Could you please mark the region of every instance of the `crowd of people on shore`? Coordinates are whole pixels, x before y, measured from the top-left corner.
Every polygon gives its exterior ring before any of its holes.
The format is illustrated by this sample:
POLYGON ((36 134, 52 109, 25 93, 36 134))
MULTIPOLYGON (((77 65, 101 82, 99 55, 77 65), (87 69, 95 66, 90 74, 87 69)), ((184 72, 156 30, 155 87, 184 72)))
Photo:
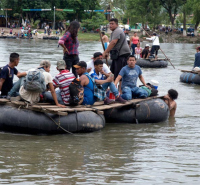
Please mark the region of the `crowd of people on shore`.
MULTIPOLYGON (((92 105, 97 101, 102 100, 106 105, 114 103, 114 100, 110 98, 110 94, 114 96, 115 102, 122 103, 135 98, 144 98, 156 95, 158 91, 154 87, 149 84, 147 84, 142 74, 142 70, 136 63, 136 56, 132 55, 124 33, 118 26, 118 20, 113 17, 110 21, 111 36, 110 41, 103 53, 99 52, 94 53, 91 61, 87 63, 79 60, 79 51, 78 53, 79 42, 77 36, 80 25, 77 21, 72 21, 63 36, 58 43, 63 49, 63 60, 57 61, 57 67, 58 73, 53 79, 50 73, 51 64, 50 61, 46 60, 41 61, 40 65, 34 69, 30 69, 25 72, 19 72, 16 68, 20 59, 18 53, 10 53, 10 60, 9 64, 3 67, 0 73, 0 86, 1 96, 11 100, 23 100, 31 103, 32 104, 42 101, 50 102, 55 104, 60 107, 64 107, 68 105, 92 105), (110 54, 112 61, 110 68, 102 62, 103 58, 107 58, 110 54), (139 78, 143 85, 143 86, 137 88, 137 79, 139 78), (15 83, 13 85, 13 76, 16 75, 20 79, 15 83), (71 68, 73 72, 69 72, 71 68)), ((164 98, 171 111, 171 115, 175 115, 176 103, 174 100, 178 97, 177 91, 171 89, 164 98)), ((108 41, 105 38, 104 41, 108 41)))

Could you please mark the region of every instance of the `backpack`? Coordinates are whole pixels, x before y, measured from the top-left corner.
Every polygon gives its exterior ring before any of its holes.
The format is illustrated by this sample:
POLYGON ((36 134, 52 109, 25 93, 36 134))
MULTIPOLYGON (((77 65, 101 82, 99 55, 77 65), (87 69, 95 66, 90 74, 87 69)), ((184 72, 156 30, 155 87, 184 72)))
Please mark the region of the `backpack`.
POLYGON ((95 79, 88 74, 85 74, 88 78, 92 80, 94 87, 94 96, 97 100, 102 101, 106 98, 106 94, 105 90, 103 90, 101 86, 95 83, 95 79))
POLYGON ((150 97, 153 96, 157 96, 158 94, 158 90, 156 89, 155 88, 152 84, 148 83, 146 84, 151 87, 151 90, 146 87, 143 85, 142 85, 138 87, 145 89, 148 93, 149 98, 150 97))
POLYGON ((84 89, 79 79, 75 78, 71 83, 69 86, 70 95, 69 102, 70 105, 78 105, 82 104, 84 97, 84 89))
POLYGON ((32 71, 29 71, 25 78, 24 83, 23 85, 25 90, 35 92, 41 93, 45 91, 46 89, 45 78, 43 72, 45 70, 41 69, 36 69, 32 71))

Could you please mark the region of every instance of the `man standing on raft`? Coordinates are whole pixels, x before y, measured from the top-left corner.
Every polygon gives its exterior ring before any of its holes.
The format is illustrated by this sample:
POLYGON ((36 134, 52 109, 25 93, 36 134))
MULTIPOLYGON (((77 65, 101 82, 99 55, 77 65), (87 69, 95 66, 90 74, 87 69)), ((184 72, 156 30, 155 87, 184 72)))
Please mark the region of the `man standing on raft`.
MULTIPOLYGON (((126 40, 126 37, 123 31, 123 30, 118 27, 118 19, 114 18, 113 18, 109 20, 110 30, 112 30, 111 36, 110 43, 108 47, 103 53, 103 58, 105 58, 107 57, 109 52, 110 52, 110 56, 112 60, 111 71, 114 75, 114 79, 116 79, 120 71, 123 67, 127 65, 127 59, 130 54, 130 50, 128 44, 126 40)), ((121 87, 118 88, 121 89, 121 87)))
POLYGON ((150 54, 152 57, 155 51, 155 59, 157 60, 158 51, 160 48, 159 38, 156 33, 153 33, 153 36, 149 38, 145 38, 148 40, 152 40, 153 42, 153 44, 151 50, 151 54, 150 54))
POLYGON ((196 67, 200 67, 200 46, 196 48, 197 54, 196 52, 195 56, 194 69, 196 67))

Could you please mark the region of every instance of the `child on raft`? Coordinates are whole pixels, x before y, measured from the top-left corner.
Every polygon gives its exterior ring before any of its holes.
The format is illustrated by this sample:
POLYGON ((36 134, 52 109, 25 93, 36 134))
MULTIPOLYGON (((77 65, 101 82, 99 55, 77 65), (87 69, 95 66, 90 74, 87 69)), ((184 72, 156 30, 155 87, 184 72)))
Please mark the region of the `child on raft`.
POLYGON ((167 105, 168 105, 170 112, 170 117, 174 117, 177 107, 177 102, 176 104, 175 99, 179 98, 178 97, 178 92, 176 90, 172 89, 171 88, 168 92, 168 94, 164 96, 164 100, 167 105))

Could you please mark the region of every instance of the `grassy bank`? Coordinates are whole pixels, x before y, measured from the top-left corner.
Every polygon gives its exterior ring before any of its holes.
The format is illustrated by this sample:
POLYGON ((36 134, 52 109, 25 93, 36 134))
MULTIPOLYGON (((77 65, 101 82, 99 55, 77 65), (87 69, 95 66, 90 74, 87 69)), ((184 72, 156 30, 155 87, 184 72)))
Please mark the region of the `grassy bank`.
POLYGON ((99 41, 100 40, 100 36, 99 33, 85 33, 79 32, 78 35, 78 40, 81 41, 99 41))

